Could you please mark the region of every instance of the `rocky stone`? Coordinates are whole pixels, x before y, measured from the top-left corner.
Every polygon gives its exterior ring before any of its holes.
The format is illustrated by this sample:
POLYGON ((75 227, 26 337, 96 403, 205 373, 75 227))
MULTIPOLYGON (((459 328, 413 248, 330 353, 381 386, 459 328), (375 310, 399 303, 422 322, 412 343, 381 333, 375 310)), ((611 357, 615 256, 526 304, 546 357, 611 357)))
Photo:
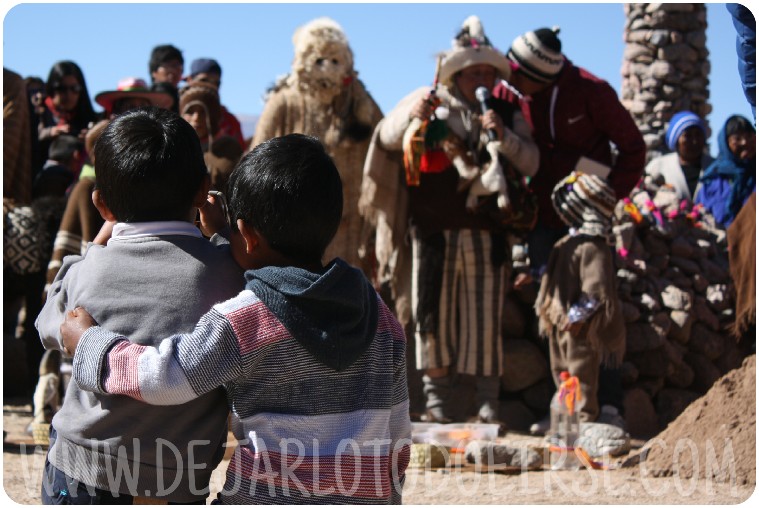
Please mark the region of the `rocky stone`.
POLYGON ((522 447, 514 447, 503 444, 497 444, 492 441, 471 441, 466 446, 464 453, 467 462, 475 464, 483 467, 490 467, 494 465, 505 465, 520 468, 524 470, 535 470, 541 468, 543 464, 543 457, 534 450, 522 447))
POLYGON ((672 256, 682 258, 689 259, 693 256, 694 250, 694 246, 686 239, 682 237, 676 237, 670 244, 670 251, 672 256))
POLYGON ((721 374, 723 375, 732 370, 741 367, 743 360, 748 356, 749 351, 740 348, 732 338, 733 337, 728 337, 725 342, 723 354, 714 362, 716 367, 719 369, 721 374))
POLYGON ((504 299, 502 325, 503 336, 508 339, 516 339, 525 338, 527 329, 526 322, 525 312, 523 312, 522 306, 511 292, 504 299))
POLYGON ((670 313, 671 323, 672 323, 668 334, 668 338, 681 344, 686 344, 690 339, 691 330, 695 320, 693 313, 688 311, 683 311, 675 310, 670 313))
POLYGON ((627 326, 627 352, 628 356, 634 353, 638 353, 651 350, 655 350, 661 347, 665 338, 654 329, 650 324, 644 323, 632 323, 627 326))
POLYGON ((704 294, 710 282, 700 273, 694 274, 692 279, 693 283, 693 288, 697 293, 704 294))
POLYGON ((691 276, 699 272, 700 272, 700 267, 697 262, 693 261, 693 260, 673 255, 670 258, 670 264, 678 268, 687 274, 691 276))
POLYGON ((684 357, 685 362, 694 370, 694 379, 690 388, 694 391, 701 393, 705 393, 721 375, 720 370, 704 355, 690 350, 684 357))
POLYGON ((646 293, 644 293, 633 297, 633 302, 641 308, 649 312, 655 312, 661 309, 661 305, 657 299, 651 295, 646 293))
POLYGON ((580 424, 579 432, 579 436, 575 446, 580 447, 592 457, 617 456, 628 452, 631 447, 630 435, 625 430, 613 425, 595 422, 584 422, 580 424))
POLYGON ((543 353, 532 341, 521 339, 504 340, 504 371, 501 385, 506 392, 514 392, 522 390, 534 384, 550 375, 549 366, 543 353))
POLYGON ((638 388, 643 390, 653 399, 664 387, 665 382, 664 378, 660 377, 640 377, 636 383, 634 384, 634 388, 638 388))
POLYGON ((540 419, 541 415, 537 414, 528 408, 524 403, 519 400, 501 400, 500 404, 498 417, 505 427, 510 431, 527 433, 533 423, 540 419))
POLYGON ((629 386, 633 384, 639 378, 639 373, 637 368, 634 363, 628 361, 624 361, 620 366, 619 370, 620 380, 623 386, 629 386))
POLYGON ((709 259, 699 259, 699 263, 701 267, 701 272, 711 283, 726 283, 729 279, 729 273, 717 264, 709 259))
POLYGON ((661 296, 663 305, 669 309, 686 311, 690 310, 692 298, 689 293, 680 289, 673 285, 669 285, 662 291, 661 296))
POLYGON ((697 353, 700 353, 710 360, 715 360, 723 354, 724 350, 724 344, 725 338, 720 334, 712 331, 700 323, 696 323, 693 327, 691 339, 689 343, 689 348, 697 353))
POLYGON ((528 408, 534 412, 539 419, 547 414, 549 409, 551 400, 556 390, 556 387, 552 378, 548 377, 527 388, 521 392, 522 400, 528 408))
POLYGON ((662 346, 658 348, 635 353, 628 354, 626 359, 636 365, 640 376, 656 378, 657 377, 666 377, 672 370, 672 365, 666 354, 663 350, 662 346))
POLYGON ((628 10, 626 23, 624 61, 625 75, 640 76, 639 80, 623 80, 621 93, 629 103, 635 122, 646 135, 647 161, 667 151, 664 144, 666 124, 659 124, 656 129, 650 129, 653 119, 669 120, 675 112, 686 109, 694 111, 704 119, 712 107, 706 103, 708 95, 708 80, 710 69, 706 44, 706 7, 702 4, 666 4, 645 4, 645 9, 632 8, 628 10))
POLYGON ((656 410, 650 396, 643 390, 638 388, 635 388, 625 391, 624 400, 624 415, 626 423, 626 427, 631 436, 641 439, 647 439, 657 435, 660 429, 656 410))
POLYGON ((731 301, 728 295, 728 290, 726 284, 714 284, 707 287, 706 294, 706 299, 710 307, 716 311, 720 312, 730 307, 731 301))
POLYGON ((641 315, 640 309, 634 305, 623 300, 622 305, 622 312, 624 319, 626 323, 631 323, 639 320, 641 315))
POLYGON ((650 235, 646 235, 643 241, 645 248, 648 254, 652 256, 659 256, 668 255, 670 251, 668 243, 658 237, 648 234, 650 235))
POLYGON ((672 371, 667 375, 666 380, 669 385, 679 388, 686 388, 692 385, 695 375, 693 370, 685 361, 672 364, 672 371))
POLYGON ((693 314, 698 322, 702 323, 710 329, 715 332, 719 331, 720 327, 719 319, 716 313, 712 311, 705 298, 701 297, 695 297, 693 303, 693 314))

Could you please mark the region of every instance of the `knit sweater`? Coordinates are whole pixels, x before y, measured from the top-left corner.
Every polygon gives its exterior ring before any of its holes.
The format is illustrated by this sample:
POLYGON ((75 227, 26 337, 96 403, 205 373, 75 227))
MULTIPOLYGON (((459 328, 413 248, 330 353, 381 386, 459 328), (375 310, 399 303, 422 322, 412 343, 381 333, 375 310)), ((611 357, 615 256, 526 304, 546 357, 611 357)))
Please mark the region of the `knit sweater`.
MULTIPOLYGON (((173 332, 190 332, 201 316, 215 304, 236 294, 243 283, 243 272, 234 261, 227 246, 215 246, 203 238, 190 222, 144 223, 142 230, 163 228, 164 235, 138 234, 121 237, 116 230, 107 247, 91 244, 83 255, 68 255, 49 291, 46 303, 36 322, 43 343, 47 349, 61 349, 59 328, 67 312, 80 305, 88 309, 99 323, 129 337, 142 347, 158 343, 153 340, 173 332)), ((212 472, 223 456, 223 445, 226 441, 228 410, 223 390, 215 390, 194 401, 170 407, 151 406, 125 397, 85 392, 75 381, 68 384, 63 406, 51 422, 58 436, 48 455, 51 464, 69 476, 87 485, 119 493, 160 498, 181 503, 203 500, 208 496, 207 488, 212 472)))
POLYGON ((375 504, 399 501, 410 448, 410 429, 403 329, 360 271, 337 258, 322 274, 295 268, 267 268, 246 272, 247 286, 238 296, 216 306, 200 320, 194 332, 166 338, 157 347, 129 343, 123 336, 93 326, 81 338, 74 360, 74 377, 83 388, 100 393, 121 394, 153 404, 179 404, 224 384, 239 445, 227 471, 227 480, 220 497, 224 503, 326 503, 375 504))

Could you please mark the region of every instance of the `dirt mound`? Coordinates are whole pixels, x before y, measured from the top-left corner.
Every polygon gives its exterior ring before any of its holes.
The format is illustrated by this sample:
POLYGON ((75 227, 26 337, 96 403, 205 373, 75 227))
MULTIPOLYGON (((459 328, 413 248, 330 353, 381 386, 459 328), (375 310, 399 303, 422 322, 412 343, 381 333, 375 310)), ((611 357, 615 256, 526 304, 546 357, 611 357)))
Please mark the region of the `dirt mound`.
POLYGON ((677 476, 684 478, 712 479, 716 481, 756 485, 756 355, 751 355, 744 360, 741 367, 731 371, 716 381, 710 390, 702 397, 696 400, 658 436, 647 442, 641 455, 646 459, 640 470, 651 476, 677 476))

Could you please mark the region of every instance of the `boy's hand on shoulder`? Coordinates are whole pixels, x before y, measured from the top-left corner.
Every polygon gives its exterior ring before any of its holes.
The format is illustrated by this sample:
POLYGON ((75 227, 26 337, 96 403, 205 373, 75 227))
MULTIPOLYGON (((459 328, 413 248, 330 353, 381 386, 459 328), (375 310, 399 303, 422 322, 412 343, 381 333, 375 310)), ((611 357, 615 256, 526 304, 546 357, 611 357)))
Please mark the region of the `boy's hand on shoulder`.
POLYGON ((98 324, 87 311, 83 307, 78 307, 66 313, 66 317, 60 328, 60 331, 64 347, 63 352, 69 356, 73 357, 82 335, 91 327, 98 324))
POLYGON ((223 229, 228 226, 227 221, 223 194, 210 191, 206 202, 203 207, 199 208, 200 228, 201 232, 209 238, 223 229))

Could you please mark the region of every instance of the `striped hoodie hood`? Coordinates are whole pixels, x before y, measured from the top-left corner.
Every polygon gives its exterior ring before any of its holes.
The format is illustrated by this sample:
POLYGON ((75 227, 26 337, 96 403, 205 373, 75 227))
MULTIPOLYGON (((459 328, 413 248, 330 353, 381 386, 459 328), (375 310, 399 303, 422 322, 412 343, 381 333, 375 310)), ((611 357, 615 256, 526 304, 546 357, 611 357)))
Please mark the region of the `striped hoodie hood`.
POLYGON ((351 366, 370 346, 377 328, 378 316, 377 294, 362 272, 338 258, 326 266, 324 273, 316 273, 294 267, 267 267, 246 272, 246 288, 255 293, 299 343, 319 362, 337 371, 341 371, 351 366))

